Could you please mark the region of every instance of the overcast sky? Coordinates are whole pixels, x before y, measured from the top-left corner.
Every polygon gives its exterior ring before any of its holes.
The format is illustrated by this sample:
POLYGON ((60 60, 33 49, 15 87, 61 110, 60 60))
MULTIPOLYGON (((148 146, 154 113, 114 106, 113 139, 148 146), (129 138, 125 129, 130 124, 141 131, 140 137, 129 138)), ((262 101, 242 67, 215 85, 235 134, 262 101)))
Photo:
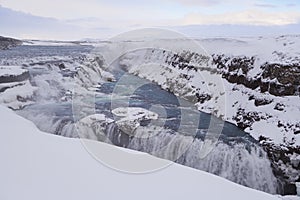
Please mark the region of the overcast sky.
POLYGON ((267 25, 281 25, 297 23, 300 21, 300 0, 131 0, 127 1, 123 0, 0 0, 0 5, 19 11, 21 11, 35 15, 55 18, 63 20, 71 20, 92 26, 94 22, 102 21, 103 24, 112 22, 116 26, 122 25, 135 26, 144 25, 142 26, 179 25, 202 24, 244 24, 267 25))
MULTIPOLYGON (((225 24, 238 25, 261 25, 269 27, 278 27, 278 34, 287 34, 299 32, 300 18, 300 0, 131 0, 127 1, 123 0, 0 0, 0 30, 0 34, 20 38, 40 38, 45 39, 50 38, 69 39, 108 37, 121 32, 138 28, 151 27, 181 27, 187 25, 221 25, 225 24), (297 23, 297 31, 293 27, 288 31, 282 29, 280 25, 291 25, 297 23)), ((214 27, 211 31, 207 31, 207 35, 214 33, 219 34, 222 30, 222 26, 218 31, 214 27)), ((255 28, 254 26, 244 30, 244 35, 255 28)), ((270 29, 265 29, 261 34, 275 32, 270 29)), ((203 31, 196 30, 197 34, 203 33, 203 31)), ((189 35, 191 29, 185 29, 189 35)), ((230 32, 225 29, 225 33, 230 32)))

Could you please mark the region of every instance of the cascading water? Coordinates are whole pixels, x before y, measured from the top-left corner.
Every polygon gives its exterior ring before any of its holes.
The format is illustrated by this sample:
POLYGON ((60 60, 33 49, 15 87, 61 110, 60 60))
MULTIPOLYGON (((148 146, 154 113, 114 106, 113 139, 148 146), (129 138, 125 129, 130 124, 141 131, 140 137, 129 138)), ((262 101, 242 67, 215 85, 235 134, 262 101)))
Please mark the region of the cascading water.
POLYGON ((25 108, 16 112, 20 115, 26 118, 35 123, 38 128, 43 131, 46 132, 67 137, 78 137, 78 136, 72 115, 71 110, 71 106, 68 104, 60 104, 54 103, 52 104, 42 104, 32 105, 25 108))
MULTIPOLYGON (((151 154, 164 159, 172 160, 180 164, 211 173, 225 178, 239 184, 274 194, 280 192, 278 186, 278 182, 272 171, 271 164, 264 150, 258 145, 253 143, 227 142, 219 141, 214 149, 203 159, 199 157, 203 141, 199 138, 181 135, 170 130, 163 129, 153 137, 144 138, 138 137, 131 137, 121 131, 115 123, 108 123, 104 130, 107 140, 101 140, 104 142, 151 154)), ((57 119, 52 116, 29 114, 30 112, 23 111, 18 113, 31 120, 38 125, 41 130, 55 134, 70 137, 78 137, 77 131, 75 125, 70 119, 65 117, 57 119), (41 123, 41 121, 46 121, 49 123, 41 123)), ((90 128, 87 132, 85 137, 92 139, 98 139, 96 130, 90 128)))
MULTIPOLYGON (((203 142, 201 139, 194 139, 190 136, 185 136, 177 134, 174 134, 164 131, 154 137, 144 138, 132 138, 129 143, 128 148, 144 152, 166 159, 172 160, 177 157, 180 158, 174 161, 180 164, 215 174, 242 185, 274 194, 278 192, 278 187, 277 180, 272 171, 271 164, 264 150, 256 144, 247 144, 243 143, 227 144, 221 141, 219 141, 215 148, 203 159, 200 158, 200 153, 203 142), (182 155, 178 155, 178 153, 183 153, 182 155)), ((113 133, 109 133, 108 134, 113 135, 113 133)))
MULTIPOLYGON (((174 161, 183 165, 202 170, 218 175, 240 184, 270 193, 278 193, 282 192, 278 188, 278 181, 272 171, 271 164, 264 150, 247 134, 237 129, 235 126, 225 123, 222 134, 215 148, 203 159, 200 158, 200 151, 203 144, 203 138, 184 135, 176 132, 178 116, 180 115, 180 108, 173 99, 177 100, 174 95, 163 90, 158 86, 154 84, 144 85, 143 90, 137 90, 134 96, 138 98, 131 100, 132 105, 147 108, 153 103, 170 106, 166 108, 169 118, 166 123, 166 127, 160 130, 155 136, 149 137, 136 137, 130 136, 122 131, 118 126, 116 122, 96 122, 99 124, 85 124, 84 131, 82 137, 105 142, 139 151, 146 152, 155 156, 174 161), (147 93, 148 90, 156 94, 156 99, 149 99, 153 96, 147 93), (99 135, 99 128, 103 131, 106 138, 99 135)), ((43 131, 68 137, 79 137, 73 116, 71 103, 64 103, 60 102, 51 104, 46 104, 42 102, 38 102, 35 104, 16 112, 35 123, 43 131)), ((96 110, 111 118, 110 102, 102 100, 96 100, 96 110)), ((206 125, 209 121, 211 116, 202 113, 203 117, 199 128, 203 133, 207 129, 206 125)), ((110 94, 113 89, 113 82, 106 85, 102 83, 102 91, 106 96, 110 94)), ((146 132, 153 127, 146 125, 141 130, 146 132)), ((191 107, 187 107, 190 111, 197 114, 199 112, 191 107)), ((143 135, 143 131, 136 135, 143 135)))
MULTIPOLYGON (((271 164, 264 150, 247 134, 240 131, 231 124, 226 123, 224 127, 223 132, 215 148, 203 159, 200 158, 200 151, 203 144, 203 136, 207 130, 204 125, 211 116, 203 113, 204 118, 200 124, 201 128, 199 128, 201 133, 198 137, 189 136, 180 134, 173 130, 168 128, 158 129, 160 130, 155 136, 149 137, 139 137, 153 128, 150 124, 145 126, 139 132, 135 133, 137 137, 130 136, 122 131, 115 122, 106 123, 102 122, 98 122, 93 125, 87 123, 84 129, 82 137, 105 142, 135 150, 148 153, 161 158, 171 160, 181 164, 187 166, 209 172, 220 176, 237 183, 256 189, 271 193, 281 193, 278 185, 278 181, 272 171, 271 164), (98 127, 104 127, 102 130, 106 137, 100 137, 98 127)), ((44 105, 33 105, 17 112, 34 122, 42 131, 69 137, 78 137, 78 133, 72 115, 72 110, 69 104, 48 104, 44 105)))

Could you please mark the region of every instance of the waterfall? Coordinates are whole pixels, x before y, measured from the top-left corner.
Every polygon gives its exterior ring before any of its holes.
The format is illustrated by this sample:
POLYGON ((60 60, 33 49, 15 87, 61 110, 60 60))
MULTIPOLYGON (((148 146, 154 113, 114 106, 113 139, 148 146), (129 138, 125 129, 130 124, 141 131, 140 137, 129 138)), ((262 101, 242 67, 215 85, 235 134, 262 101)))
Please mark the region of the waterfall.
MULTIPOLYGON (((116 124, 113 122, 106 124, 100 124, 105 125, 104 132, 106 139, 99 139, 99 133, 97 133, 97 129, 87 126, 85 131, 87 138, 98 140, 119 146, 139 151, 148 153, 157 157, 174 161, 180 164, 190 167, 208 172, 225 178, 239 184, 273 194, 280 193, 279 188, 278 180, 274 175, 272 171, 271 164, 264 150, 259 145, 248 140, 240 140, 237 138, 228 142, 226 136, 221 137, 216 146, 203 160, 199 157, 203 142, 201 139, 188 136, 177 133, 172 130, 160 128, 155 136, 147 137, 140 137, 147 134, 153 127, 149 126, 143 127, 137 131, 135 137, 129 136, 120 130, 116 124)), ((55 116, 48 114, 37 114, 38 109, 18 111, 19 114, 32 121, 43 131, 68 137, 79 137, 74 123, 70 117, 55 116)))
POLYGON ((219 142, 216 147, 208 156, 203 159, 200 159, 196 156, 199 155, 199 146, 201 146, 202 141, 196 139, 183 157, 184 158, 178 161, 178 162, 184 165, 209 172, 220 176, 232 181, 240 184, 246 186, 259 190, 274 194, 277 192, 277 180, 274 175, 272 171, 271 164, 269 160, 265 151, 260 147, 256 145, 251 145, 250 152, 244 144, 240 143, 230 146, 227 144, 219 142))
POLYGON ((17 111, 17 115, 18 114, 27 119, 33 122, 37 127, 39 129, 42 131, 47 132, 52 134, 61 135, 61 136, 74 138, 78 137, 78 136, 75 125, 71 116, 56 116, 52 113, 45 113, 41 112, 41 110, 33 108, 28 107, 26 110, 26 108, 22 110, 17 111))
POLYGON ((239 184, 262 191, 274 194, 278 193, 278 182, 272 171, 271 164, 265 151, 261 147, 256 144, 252 144, 236 143, 231 145, 220 141, 218 143, 211 153, 203 159, 199 157, 203 141, 199 139, 190 140, 193 137, 176 134, 171 134, 167 132, 162 132, 154 137, 144 139, 138 138, 133 138, 129 143, 128 148, 145 152, 162 158, 171 160, 178 157, 178 159, 174 161, 180 164, 208 172, 225 178, 239 184))

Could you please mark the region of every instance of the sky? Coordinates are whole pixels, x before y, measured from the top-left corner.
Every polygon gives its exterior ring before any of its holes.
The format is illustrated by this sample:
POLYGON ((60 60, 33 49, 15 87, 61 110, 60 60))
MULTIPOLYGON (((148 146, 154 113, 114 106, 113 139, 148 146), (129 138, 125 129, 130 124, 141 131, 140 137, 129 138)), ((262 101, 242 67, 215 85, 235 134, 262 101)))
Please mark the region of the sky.
POLYGON ((280 26, 300 23, 300 0, 126 0, 33 0, 0 0, 0 6, 28 14, 41 17, 52 18, 70 25, 74 25, 89 29, 100 29, 133 28, 150 27, 154 26, 159 27, 195 25, 219 25, 221 24, 246 25, 280 26))
POLYGON ((65 20, 89 22, 91 26, 93 21, 102 21, 103 25, 106 22, 113 22, 116 26, 124 24, 134 26, 145 25, 143 26, 160 25, 180 25, 203 24, 248 24, 279 25, 296 23, 300 21, 300 0, 150 0, 131 0, 127 1, 121 0, 0 0, 0 5, 19 11, 21 11, 35 15, 44 17, 48 17, 65 20))

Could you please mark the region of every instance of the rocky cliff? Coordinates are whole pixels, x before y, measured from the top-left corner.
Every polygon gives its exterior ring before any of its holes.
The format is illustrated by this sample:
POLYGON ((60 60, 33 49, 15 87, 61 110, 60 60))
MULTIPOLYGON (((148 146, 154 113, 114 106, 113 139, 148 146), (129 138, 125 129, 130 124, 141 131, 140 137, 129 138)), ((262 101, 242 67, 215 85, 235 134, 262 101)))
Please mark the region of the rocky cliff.
POLYGON ((4 37, 0 36, 0 50, 5 50, 10 48, 13 47, 17 46, 22 44, 22 41, 16 39, 4 37))

